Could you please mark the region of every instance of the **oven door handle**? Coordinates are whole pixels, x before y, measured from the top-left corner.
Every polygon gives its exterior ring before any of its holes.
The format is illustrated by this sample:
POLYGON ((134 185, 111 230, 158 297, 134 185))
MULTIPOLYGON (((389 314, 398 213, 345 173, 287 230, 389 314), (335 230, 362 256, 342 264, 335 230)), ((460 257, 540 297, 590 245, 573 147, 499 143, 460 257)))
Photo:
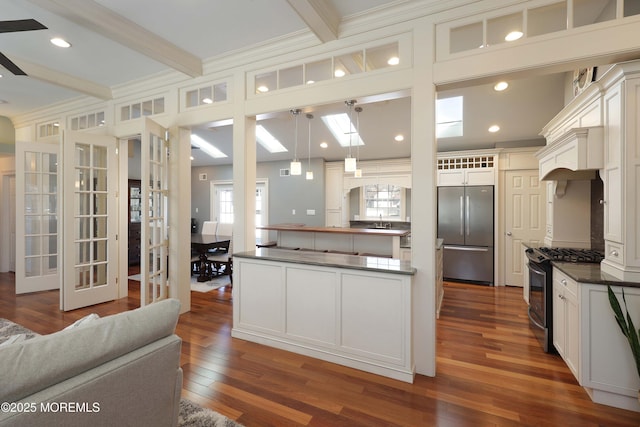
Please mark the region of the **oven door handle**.
POLYGON ((537 264, 530 261, 528 263, 529 269, 533 270, 536 273, 543 275, 547 273, 540 267, 537 264))

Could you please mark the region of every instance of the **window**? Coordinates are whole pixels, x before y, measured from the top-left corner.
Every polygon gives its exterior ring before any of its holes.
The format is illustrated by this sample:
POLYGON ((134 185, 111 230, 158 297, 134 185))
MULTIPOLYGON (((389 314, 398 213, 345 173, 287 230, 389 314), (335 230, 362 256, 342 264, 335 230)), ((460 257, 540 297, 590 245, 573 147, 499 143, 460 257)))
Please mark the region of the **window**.
POLYGON ((463 135, 463 97, 461 96, 439 99, 436 100, 436 138, 443 138, 461 136, 463 135))
MULTIPOLYGON (((211 207, 212 211, 211 219, 217 221, 221 224, 234 224, 233 195, 233 185, 230 183, 212 183, 212 190, 215 195, 212 199, 211 207)), ((256 204, 255 223, 256 227, 268 224, 268 188, 267 181, 256 181, 256 204)), ((256 238, 266 240, 268 234, 263 230, 256 229, 256 238)))
POLYGON ((362 197, 364 208, 360 210, 365 213, 365 218, 376 219, 401 220, 404 216, 404 197, 404 189, 400 186, 388 184, 370 184, 364 186, 363 197, 362 197))
POLYGON ((229 223, 233 224, 234 220, 233 215, 233 191, 232 186, 231 188, 219 189, 219 210, 218 223, 229 223))

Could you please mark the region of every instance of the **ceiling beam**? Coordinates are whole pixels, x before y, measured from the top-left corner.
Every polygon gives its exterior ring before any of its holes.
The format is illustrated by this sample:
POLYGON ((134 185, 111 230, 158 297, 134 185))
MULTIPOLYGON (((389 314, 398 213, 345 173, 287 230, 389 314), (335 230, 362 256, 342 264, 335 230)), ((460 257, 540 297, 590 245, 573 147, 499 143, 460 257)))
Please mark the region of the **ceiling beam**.
POLYGON ((69 20, 133 50, 192 77, 203 76, 202 60, 198 57, 149 31, 130 20, 120 15, 92 0, 28 0, 32 3, 69 20))
POLYGON ((289 4, 307 25, 314 34, 318 37, 321 42, 325 43, 330 41, 337 40, 340 21, 339 15, 331 5, 330 2, 319 0, 286 0, 289 4))
POLYGON ((23 70, 29 77, 69 89, 77 92, 95 97, 104 100, 108 100, 113 99, 111 88, 71 75, 54 70, 50 68, 19 59, 15 58, 9 58, 13 62, 23 70))

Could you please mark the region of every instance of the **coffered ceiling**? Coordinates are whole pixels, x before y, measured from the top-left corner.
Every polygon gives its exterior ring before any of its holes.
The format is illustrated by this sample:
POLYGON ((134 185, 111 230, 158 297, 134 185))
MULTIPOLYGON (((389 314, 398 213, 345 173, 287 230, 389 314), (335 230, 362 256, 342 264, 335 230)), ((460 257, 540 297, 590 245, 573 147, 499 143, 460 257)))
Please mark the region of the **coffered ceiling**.
MULTIPOLYGON (((0 65, 0 116, 12 117, 87 95, 100 99, 110 99, 126 83, 175 70, 189 77, 199 77, 208 63, 229 54, 262 47, 273 41, 309 34, 322 43, 340 38, 343 26, 401 8, 423 5, 443 7, 437 0, 233 0, 184 0, 2 0, 0 21, 34 19, 43 24, 47 29, 0 33, 0 52, 27 75, 15 75, 0 65), (72 44, 67 50, 55 47, 48 40, 61 36, 72 44)), ((490 84, 440 91, 439 97, 462 94, 465 100, 463 137, 438 141, 438 150, 453 150, 499 146, 506 143, 522 144, 538 139, 538 133, 544 124, 559 111, 564 102, 564 76, 548 75, 513 82, 507 91, 497 95, 490 84), (502 131, 491 135, 485 130, 493 123, 501 124, 502 131)), ((356 100, 362 108, 360 129, 366 144, 359 152, 361 159, 397 158, 410 155, 410 94, 382 94, 376 98, 356 100), (392 139, 398 134, 404 134, 404 141, 399 143, 392 139)), ((344 157, 346 150, 339 148, 320 120, 320 116, 329 112, 346 112, 344 102, 333 105, 309 106, 303 111, 312 113, 312 156, 335 160, 344 157), (323 140, 330 145, 325 150, 318 145, 323 140)), ((258 161, 290 158, 293 148, 294 122, 288 110, 273 113, 261 121, 291 152, 273 156, 258 148, 258 161)), ((230 157, 215 161, 194 149, 194 165, 228 163, 232 160, 230 126, 203 125, 191 131, 210 141, 230 157)), ((299 158, 308 155, 307 117, 300 117, 299 158)))

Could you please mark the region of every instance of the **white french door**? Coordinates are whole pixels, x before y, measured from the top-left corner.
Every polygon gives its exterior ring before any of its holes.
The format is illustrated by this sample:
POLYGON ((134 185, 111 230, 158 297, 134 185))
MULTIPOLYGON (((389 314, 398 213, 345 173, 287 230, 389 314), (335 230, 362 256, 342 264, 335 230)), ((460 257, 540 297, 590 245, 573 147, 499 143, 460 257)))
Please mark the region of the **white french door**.
POLYGON ((64 209, 60 209, 63 219, 63 279, 61 289, 61 307, 66 311, 116 299, 118 295, 116 280, 117 266, 117 205, 118 173, 116 157, 116 141, 113 137, 67 131, 63 133, 63 147, 64 172, 63 191, 64 209))
POLYGON ((168 294, 168 190, 169 182, 168 143, 166 137, 168 130, 146 117, 141 139, 141 202, 142 208, 141 245, 141 294, 141 302, 142 306, 167 298, 168 294))
POLYGON ((50 143, 18 143, 16 147, 16 196, 16 252, 15 281, 17 294, 55 289, 59 288, 59 230, 58 189, 59 145, 50 143))

